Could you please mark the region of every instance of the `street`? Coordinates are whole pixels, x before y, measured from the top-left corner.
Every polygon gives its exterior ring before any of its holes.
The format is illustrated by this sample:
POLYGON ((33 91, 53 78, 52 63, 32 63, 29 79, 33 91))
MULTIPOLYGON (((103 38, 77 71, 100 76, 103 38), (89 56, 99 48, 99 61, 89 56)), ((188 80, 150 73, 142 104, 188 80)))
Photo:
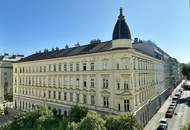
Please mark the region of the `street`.
MULTIPOLYGON (((189 101, 190 101, 188 97, 190 97, 190 91, 183 91, 182 95, 180 99, 180 104, 179 102, 175 110, 176 115, 175 113, 172 118, 167 118, 168 120, 168 130, 178 130, 188 123, 190 123, 190 106, 188 102, 189 101)), ((160 109, 153 117, 145 127, 144 130, 156 130, 159 125, 159 120, 163 118, 165 118, 165 113, 167 110, 172 101, 172 96, 170 96, 165 102, 160 109)), ((180 84, 177 88, 177 89, 180 88, 180 84)))

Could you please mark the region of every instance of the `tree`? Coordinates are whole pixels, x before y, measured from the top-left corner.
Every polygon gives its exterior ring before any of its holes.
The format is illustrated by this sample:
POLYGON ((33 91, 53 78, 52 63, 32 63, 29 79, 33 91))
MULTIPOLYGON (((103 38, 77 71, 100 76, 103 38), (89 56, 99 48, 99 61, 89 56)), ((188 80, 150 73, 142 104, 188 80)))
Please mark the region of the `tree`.
POLYGON ((115 129, 120 130, 137 130, 138 128, 138 126, 135 118, 132 113, 122 113, 118 115, 108 115, 106 118, 106 122, 105 127, 106 125, 107 130, 117 130, 115 129))
POLYGON ((181 71, 184 77, 187 77, 185 78, 190 79, 190 64, 182 64, 182 71, 181 71))
POLYGON ((55 119, 53 113, 48 108, 44 107, 40 107, 37 109, 25 112, 22 113, 15 117, 12 123, 8 124, 3 127, 3 130, 51 130, 51 128, 56 125, 52 125, 55 124, 55 119))
POLYGON ((4 109, 4 113, 6 116, 9 112, 8 113, 8 108, 6 106, 4 109))
POLYGON ((75 105, 76 106, 71 107, 71 110, 68 119, 69 117, 70 122, 74 121, 76 123, 80 122, 81 119, 85 117, 86 117, 86 116, 88 112, 88 108, 75 105))
POLYGON ((87 116, 81 120, 81 121, 78 125, 78 126, 77 130, 106 130, 105 126, 105 122, 101 117, 100 115, 95 112, 91 112, 93 111, 89 112, 88 112, 87 116))
POLYGON ((66 130, 77 130, 78 126, 79 125, 74 122, 69 122, 67 126, 66 130))

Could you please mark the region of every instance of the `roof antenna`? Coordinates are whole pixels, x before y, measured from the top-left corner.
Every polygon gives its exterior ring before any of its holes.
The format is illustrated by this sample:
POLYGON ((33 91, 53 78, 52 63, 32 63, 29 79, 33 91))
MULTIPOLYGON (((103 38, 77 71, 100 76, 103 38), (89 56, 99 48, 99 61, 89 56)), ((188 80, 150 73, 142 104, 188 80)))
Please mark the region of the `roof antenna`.
POLYGON ((124 18, 123 12, 125 3, 124 0, 120 0, 120 12, 119 19, 121 20, 125 19, 124 18))

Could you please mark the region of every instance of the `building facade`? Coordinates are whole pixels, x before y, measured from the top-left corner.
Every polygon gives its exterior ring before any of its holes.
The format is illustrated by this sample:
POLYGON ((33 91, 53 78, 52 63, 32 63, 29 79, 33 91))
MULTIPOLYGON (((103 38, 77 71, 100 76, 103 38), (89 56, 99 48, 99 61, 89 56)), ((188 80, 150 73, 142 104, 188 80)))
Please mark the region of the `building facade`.
POLYGON ((7 95, 13 95, 13 90, 12 92, 13 88, 13 65, 12 63, 16 61, 21 59, 24 56, 20 55, 13 55, 5 54, 0 56, 0 103, 2 107, 2 105, 4 100, 4 96, 7 95))
POLYGON ((59 114, 67 115, 71 106, 76 105, 85 106, 92 110, 95 110, 102 113, 106 113, 133 112, 142 127, 146 124, 160 106, 162 100, 164 101, 168 94, 166 94, 171 87, 168 80, 169 74, 168 63, 163 60, 156 58, 132 47, 131 36, 129 28, 125 21, 122 10, 120 8, 120 14, 114 29, 112 39, 111 41, 101 42, 100 40, 94 41, 86 45, 63 49, 56 49, 52 51, 47 51, 36 53, 25 58, 14 64, 13 81, 14 91, 13 89, 15 108, 17 109, 24 110, 32 108, 37 105, 46 105, 52 109, 56 109, 59 114), (153 101, 159 97, 159 99, 155 101, 153 101))

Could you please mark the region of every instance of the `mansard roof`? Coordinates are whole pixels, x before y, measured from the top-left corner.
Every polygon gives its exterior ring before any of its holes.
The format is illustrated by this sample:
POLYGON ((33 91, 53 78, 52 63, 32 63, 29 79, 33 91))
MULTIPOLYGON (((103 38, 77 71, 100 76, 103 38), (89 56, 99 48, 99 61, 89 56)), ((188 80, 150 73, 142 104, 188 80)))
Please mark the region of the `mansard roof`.
POLYGON ((24 58, 17 62, 23 62, 39 60, 49 59, 63 57, 73 56, 77 55, 88 54, 101 52, 108 51, 112 50, 112 45, 111 41, 106 41, 104 42, 103 42, 95 44, 96 43, 92 44, 92 43, 86 45, 75 47, 64 49, 57 50, 51 51, 42 52, 36 53, 24 58))

